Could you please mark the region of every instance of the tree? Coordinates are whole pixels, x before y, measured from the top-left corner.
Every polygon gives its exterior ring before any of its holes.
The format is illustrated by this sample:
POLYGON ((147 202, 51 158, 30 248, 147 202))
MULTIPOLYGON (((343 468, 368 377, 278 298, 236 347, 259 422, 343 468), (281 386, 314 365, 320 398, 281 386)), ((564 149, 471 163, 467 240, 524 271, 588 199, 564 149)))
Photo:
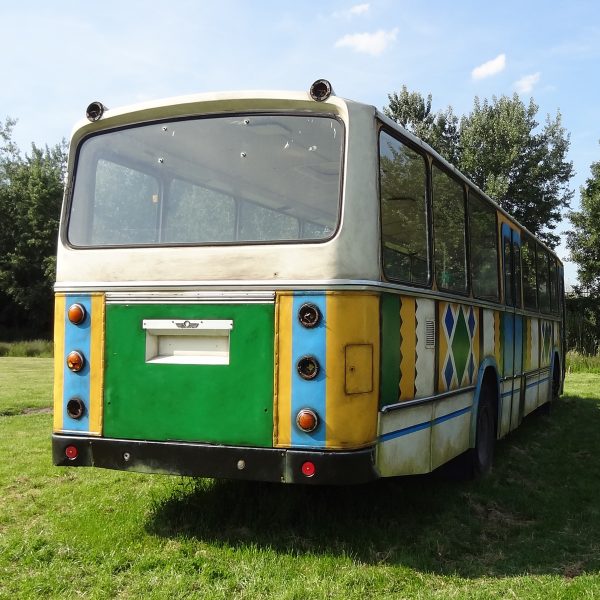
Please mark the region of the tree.
POLYGON ((586 180, 586 185, 580 189, 580 210, 570 212, 569 217, 573 227, 571 231, 567 233, 567 245, 571 253, 571 259, 578 264, 578 277, 582 291, 600 298, 600 162, 596 162, 591 165, 591 177, 586 180))
POLYGON ((419 93, 410 93, 404 86, 401 93, 389 95, 390 105, 383 110, 389 116, 423 139, 455 165, 479 187, 519 220, 522 224, 553 248, 559 243, 559 237, 552 233, 561 218, 561 210, 569 206, 573 193, 569 188, 569 182, 573 174, 573 164, 565 159, 569 148, 569 136, 562 125, 560 111, 552 119, 549 115, 544 126, 540 131, 536 117, 539 108, 531 99, 527 107, 516 94, 511 98, 504 96, 481 101, 476 96, 471 113, 459 119, 454 115, 452 107, 434 114, 431 109, 431 94, 425 100, 419 93))
POLYGON ((55 277, 55 256, 59 217, 64 187, 64 178, 66 163, 66 145, 64 141, 52 148, 39 149, 34 145, 30 154, 22 158, 10 137, 14 121, 8 119, 1 132, 3 145, 0 151, 0 294, 1 301, 0 320, 5 326, 14 324, 13 320, 18 318, 22 329, 44 336, 51 334, 52 310, 52 288, 55 277))

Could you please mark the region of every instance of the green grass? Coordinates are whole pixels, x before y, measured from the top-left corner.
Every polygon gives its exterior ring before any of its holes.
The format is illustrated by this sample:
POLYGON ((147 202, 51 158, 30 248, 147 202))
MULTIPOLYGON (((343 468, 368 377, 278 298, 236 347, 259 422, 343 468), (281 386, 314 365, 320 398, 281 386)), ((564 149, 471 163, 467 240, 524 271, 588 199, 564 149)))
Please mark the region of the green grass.
POLYGON ((30 411, 41 410, 49 410, 51 406, 53 373, 53 360, 46 358, 21 358, 5 357, 0 359, 0 416, 17 414, 30 411))
MULTIPOLYGON (((88 469, 59 468, 51 466, 49 413, 29 412, 0 417, 0 598, 267 598, 300 599, 323 598, 478 598, 575 599, 600 597, 600 435, 600 375, 570 374, 562 397, 549 416, 533 415, 519 429, 498 444, 494 471, 490 477, 480 482, 458 483, 434 476, 381 481, 369 486, 318 488, 204 480, 88 469)), ((38 390, 40 405, 50 406, 50 361, 0 359, 0 413, 8 406, 28 408, 23 384, 38 390), (14 373, 30 362, 33 366, 26 377, 14 373)))

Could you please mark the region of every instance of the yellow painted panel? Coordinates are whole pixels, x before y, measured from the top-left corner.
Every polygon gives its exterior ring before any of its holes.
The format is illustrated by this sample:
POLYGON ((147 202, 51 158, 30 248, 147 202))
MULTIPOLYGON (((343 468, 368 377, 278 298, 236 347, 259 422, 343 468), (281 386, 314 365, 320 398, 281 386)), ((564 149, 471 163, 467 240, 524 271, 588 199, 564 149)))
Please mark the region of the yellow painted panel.
POLYGON ((359 394, 372 392, 373 388, 373 348, 371 344, 353 344, 346 346, 345 352, 345 390, 347 394, 359 394))
POLYGON ((372 444, 377 439, 377 414, 379 387, 380 335, 379 296, 375 294, 333 292, 327 294, 326 385, 326 446, 330 448, 356 448, 372 444), (345 384, 346 376, 345 359, 346 347, 350 345, 370 345, 373 349, 372 362, 374 366, 372 374, 373 380, 370 392, 351 394, 346 393, 345 384))
POLYGON ((415 298, 402 296, 401 301, 400 316, 401 320, 400 335, 401 339, 400 390, 400 400, 414 400, 415 392, 416 345, 416 302, 415 298))
POLYGON ((90 408, 89 431, 93 434, 101 435, 102 431, 103 417, 103 392, 104 370, 104 332, 105 328, 104 305, 104 294, 93 294, 91 300, 91 328, 90 351, 90 408))
POLYGON ((284 294, 278 293, 276 297, 275 316, 275 353, 274 408, 273 417, 274 421, 273 436, 273 443, 275 447, 291 446, 291 399, 292 333, 293 298, 292 294, 284 294))
POLYGON ((65 317, 66 299, 64 294, 56 294, 55 299, 54 338, 54 378, 53 397, 54 401, 53 422, 53 428, 54 432, 62 430, 63 426, 63 400, 64 378, 64 356, 65 334, 65 317))

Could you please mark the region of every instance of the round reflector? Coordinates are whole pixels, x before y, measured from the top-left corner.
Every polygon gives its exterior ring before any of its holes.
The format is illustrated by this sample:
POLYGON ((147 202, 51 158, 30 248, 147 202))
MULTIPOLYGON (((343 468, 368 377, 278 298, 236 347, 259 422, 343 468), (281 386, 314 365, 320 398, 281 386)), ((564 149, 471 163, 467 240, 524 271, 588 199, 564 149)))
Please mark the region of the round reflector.
POLYGON ((314 431, 317 427, 319 422, 317 413, 311 409, 303 408, 297 414, 296 419, 296 423, 299 428, 300 429, 305 432, 310 432, 314 431))
POLYGON ((70 460, 72 460, 76 459, 78 455, 78 451, 76 447, 71 445, 65 448, 65 453, 66 457, 70 460))
POLYGON ((80 352, 76 351, 71 351, 68 355, 66 361, 68 367, 71 371, 75 372, 79 372, 84 367, 85 361, 84 357, 80 352))
POLYGON ((85 308, 79 303, 74 303, 69 307, 68 312, 68 318, 70 322, 77 325, 82 323, 85 320, 86 314, 85 308))
POLYGON ((302 464, 301 470, 303 475, 307 477, 311 477, 315 474, 316 470, 314 463, 310 462, 311 461, 307 461, 302 464))

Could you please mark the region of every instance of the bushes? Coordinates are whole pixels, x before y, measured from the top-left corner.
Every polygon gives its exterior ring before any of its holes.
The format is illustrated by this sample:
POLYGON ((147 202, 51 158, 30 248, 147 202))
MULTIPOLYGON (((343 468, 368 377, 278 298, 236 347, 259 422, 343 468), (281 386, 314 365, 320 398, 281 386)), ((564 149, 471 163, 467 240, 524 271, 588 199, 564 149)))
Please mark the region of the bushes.
POLYGON ((30 341, 21 341, 12 343, 4 342, 0 342, 0 357, 34 357, 51 358, 53 355, 53 342, 46 340, 32 340, 30 341))
POLYGON ((577 373, 581 372, 596 373, 600 373, 600 354, 594 355, 587 355, 580 353, 575 350, 572 350, 567 353, 566 360, 566 368, 568 373, 577 373))

